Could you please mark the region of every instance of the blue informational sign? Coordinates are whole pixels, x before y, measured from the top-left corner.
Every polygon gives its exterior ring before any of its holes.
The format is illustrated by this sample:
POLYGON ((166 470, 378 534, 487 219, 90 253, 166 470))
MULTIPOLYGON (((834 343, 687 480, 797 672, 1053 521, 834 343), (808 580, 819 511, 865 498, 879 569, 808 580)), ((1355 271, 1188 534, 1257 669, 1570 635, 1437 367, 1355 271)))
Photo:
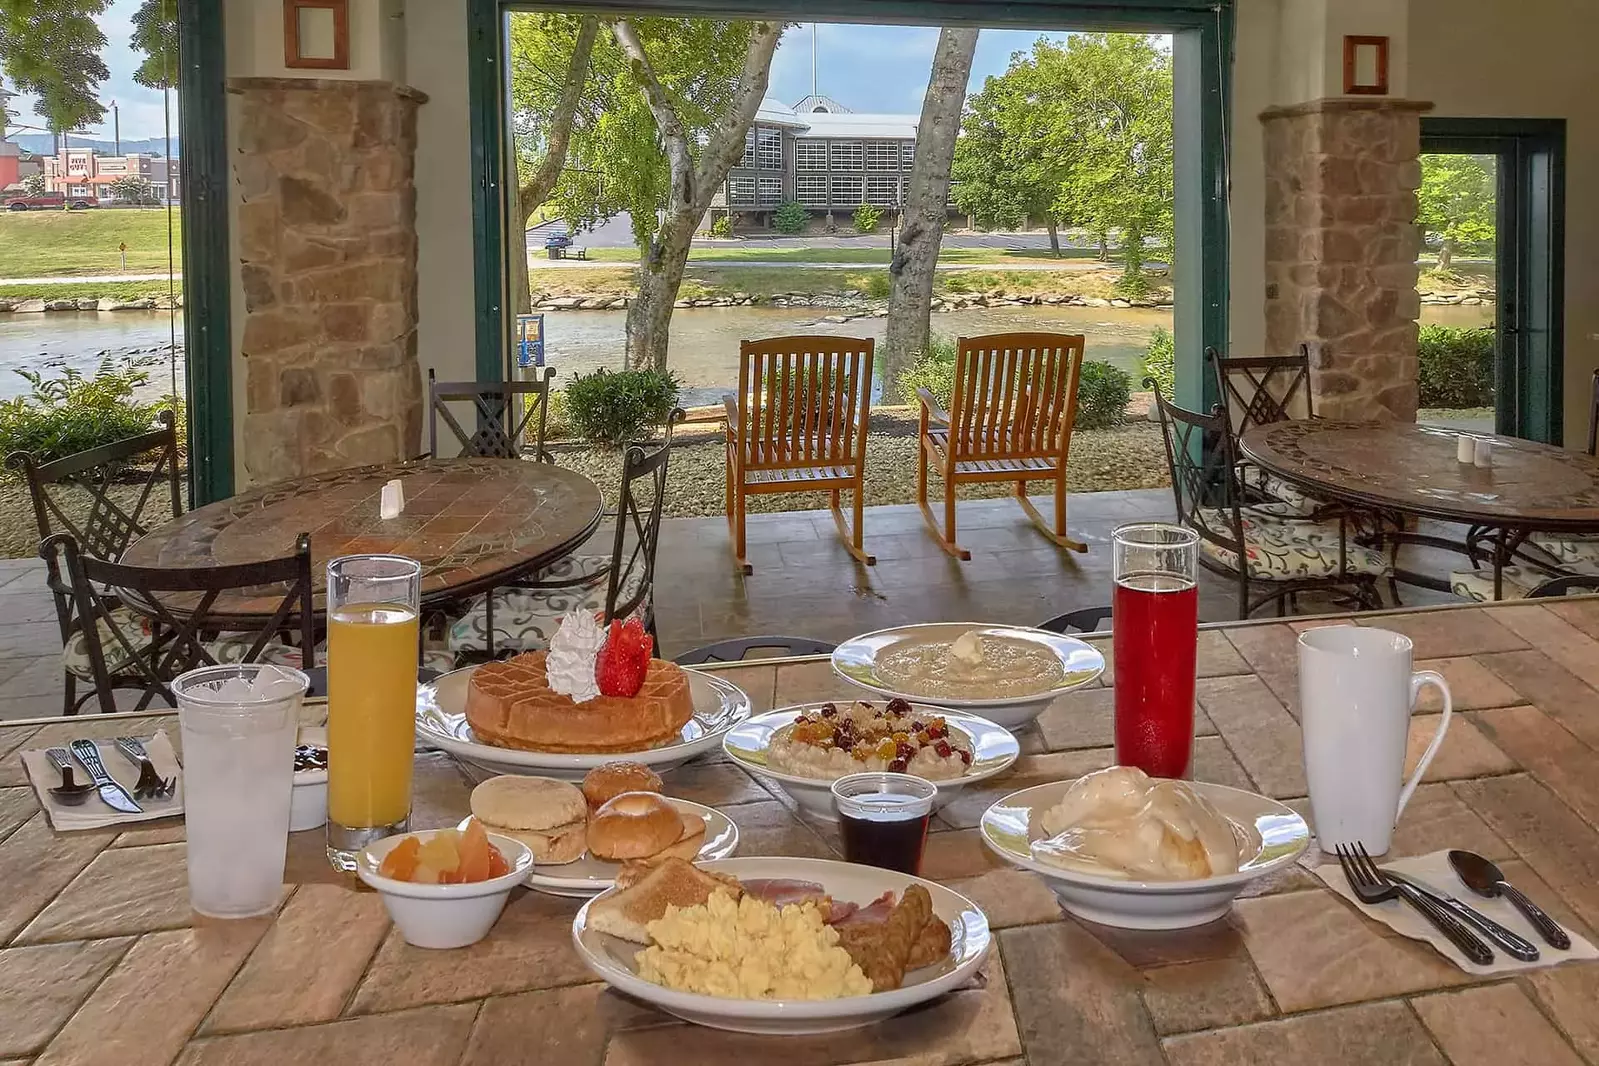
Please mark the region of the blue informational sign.
POLYGON ((517 327, 517 365, 522 368, 541 367, 545 366, 544 333, 544 314, 516 315, 517 327))

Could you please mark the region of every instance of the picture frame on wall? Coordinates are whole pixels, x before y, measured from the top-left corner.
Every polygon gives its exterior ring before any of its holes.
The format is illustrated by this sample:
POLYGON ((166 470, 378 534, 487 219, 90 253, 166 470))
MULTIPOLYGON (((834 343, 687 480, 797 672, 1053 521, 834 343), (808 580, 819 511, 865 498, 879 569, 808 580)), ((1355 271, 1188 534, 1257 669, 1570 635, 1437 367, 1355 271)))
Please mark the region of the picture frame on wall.
POLYGON ((350 53, 348 0, 284 0, 284 63, 287 68, 346 70, 350 69, 350 53))
POLYGON ((1389 37, 1383 36, 1345 35, 1344 40, 1344 94, 1349 95, 1387 95, 1389 91, 1389 37))

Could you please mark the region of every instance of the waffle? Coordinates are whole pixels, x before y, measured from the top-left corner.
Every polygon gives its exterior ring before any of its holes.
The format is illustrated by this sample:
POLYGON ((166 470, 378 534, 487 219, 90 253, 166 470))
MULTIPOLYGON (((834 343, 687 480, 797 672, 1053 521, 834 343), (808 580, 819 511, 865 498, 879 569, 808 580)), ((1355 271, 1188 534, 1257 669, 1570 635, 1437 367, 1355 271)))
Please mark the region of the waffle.
POLYGON ((692 716, 693 706, 687 676, 678 665, 652 658, 641 691, 633 698, 600 696, 581 704, 549 688, 546 675, 546 651, 535 651, 480 667, 470 676, 465 715, 477 739, 494 746, 561 753, 618 753, 640 751, 674 740, 692 716))

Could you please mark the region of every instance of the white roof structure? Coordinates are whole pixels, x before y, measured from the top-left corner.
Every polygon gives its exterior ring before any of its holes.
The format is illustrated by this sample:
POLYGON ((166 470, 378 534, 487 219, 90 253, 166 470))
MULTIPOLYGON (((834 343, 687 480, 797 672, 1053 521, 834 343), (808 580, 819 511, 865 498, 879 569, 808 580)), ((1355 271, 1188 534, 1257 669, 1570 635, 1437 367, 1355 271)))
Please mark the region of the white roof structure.
POLYGON ((805 97, 793 106, 793 110, 801 114, 818 112, 829 113, 850 113, 853 109, 847 107, 830 97, 823 95, 810 95, 805 97))
MULTIPOLYGON (((796 136, 823 138, 887 139, 915 139, 919 115, 875 113, 808 111, 804 112, 767 97, 761 104, 756 116, 756 123, 791 128, 796 136)), ((802 103, 825 98, 806 98, 802 103)))

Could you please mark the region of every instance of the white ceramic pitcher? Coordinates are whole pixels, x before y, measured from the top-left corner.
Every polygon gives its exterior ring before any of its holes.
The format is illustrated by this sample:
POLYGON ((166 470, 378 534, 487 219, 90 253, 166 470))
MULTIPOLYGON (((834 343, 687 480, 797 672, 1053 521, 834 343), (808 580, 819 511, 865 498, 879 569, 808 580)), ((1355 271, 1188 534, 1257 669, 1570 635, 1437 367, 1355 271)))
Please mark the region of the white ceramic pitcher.
POLYGON ((1373 856, 1388 852, 1395 824, 1446 735, 1453 707, 1446 679, 1434 671, 1413 672, 1413 642, 1402 634, 1370 627, 1342 625, 1310 629, 1299 635, 1299 680, 1304 753, 1313 822, 1320 847, 1330 853, 1335 845, 1361 843, 1373 856), (1437 731, 1408 781, 1403 778, 1410 716, 1423 686, 1433 685, 1442 693, 1443 711, 1437 731))

